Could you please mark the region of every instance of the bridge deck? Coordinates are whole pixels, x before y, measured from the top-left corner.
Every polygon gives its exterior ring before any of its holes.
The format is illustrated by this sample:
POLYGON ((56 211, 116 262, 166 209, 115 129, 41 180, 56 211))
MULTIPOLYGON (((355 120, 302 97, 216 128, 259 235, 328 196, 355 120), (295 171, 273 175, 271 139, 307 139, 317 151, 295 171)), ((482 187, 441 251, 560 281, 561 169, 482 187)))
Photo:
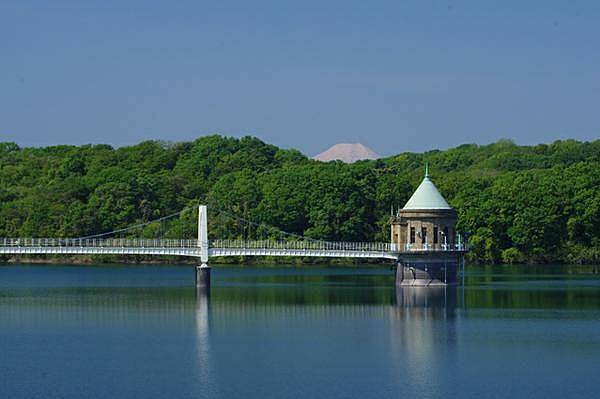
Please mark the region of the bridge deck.
MULTIPOLYGON (((395 244, 385 243, 351 242, 299 241, 251 240, 214 240, 208 242, 208 257, 229 256, 283 256, 316 257, 377 258, 388 259, 397 259, 402 254, 449 253, 458 253, 463 252, 463 248, 458 246, 450 248, 442 246, 420 249, 403 248, 399 250, 395 244)), ((60 254, 157 255, 201 257, 203 247, 198 245, 198 240, 158 239, 85 239, 50 238, 0 238, 0 254, 60 254)))

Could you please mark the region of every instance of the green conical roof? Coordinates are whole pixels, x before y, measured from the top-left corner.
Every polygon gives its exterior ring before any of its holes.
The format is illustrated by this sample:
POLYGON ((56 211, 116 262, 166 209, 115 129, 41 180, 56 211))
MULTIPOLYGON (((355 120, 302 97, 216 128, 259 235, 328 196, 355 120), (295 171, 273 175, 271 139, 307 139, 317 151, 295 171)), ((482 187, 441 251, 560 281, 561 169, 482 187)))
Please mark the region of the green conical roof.
POLYGON ((403 210, 416 210, 439 209, 452 209, 429 178, 428 173, 426 168, 426 173, 424 179, 404 206, 403 210))

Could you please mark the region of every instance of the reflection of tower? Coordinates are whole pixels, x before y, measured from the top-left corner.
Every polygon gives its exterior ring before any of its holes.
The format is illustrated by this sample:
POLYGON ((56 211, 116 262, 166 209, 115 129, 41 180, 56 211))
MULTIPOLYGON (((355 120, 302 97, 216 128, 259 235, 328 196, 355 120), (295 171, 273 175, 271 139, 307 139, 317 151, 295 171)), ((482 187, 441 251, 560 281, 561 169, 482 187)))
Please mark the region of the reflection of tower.
POLYGON ((458 294, 458 288, 449 286, 424 287, 410 286, 396 287, 396 306, 392 307, 390 313, 390 343, 392 359, 409 378, 403 378, 404 382, 415 386, 407 387, 409 392, 422 392, 438 380, 437 375, 443 372, 440 368, 448 358, 454 356, 457 348, 456 331, 457 314, 456 310, 458 294))
POLYGON ((201 375, 198 376, 198 380, 206 383, 212 380, 212 374, 210 354, 210 299, 209 290, 206 288, 196 288, 196 306, 195 310, 196 332, 196 348, 198 365, 197 370, 201 370, 201 375))
POLYGON ((457 288, 452 286, 432 286, 428 287, 418 286, 403 286, 396 288, 396 307, 405 309, 408 312, 420 312, 428 314, 435 318, 454 318, 457 302, 457 288))

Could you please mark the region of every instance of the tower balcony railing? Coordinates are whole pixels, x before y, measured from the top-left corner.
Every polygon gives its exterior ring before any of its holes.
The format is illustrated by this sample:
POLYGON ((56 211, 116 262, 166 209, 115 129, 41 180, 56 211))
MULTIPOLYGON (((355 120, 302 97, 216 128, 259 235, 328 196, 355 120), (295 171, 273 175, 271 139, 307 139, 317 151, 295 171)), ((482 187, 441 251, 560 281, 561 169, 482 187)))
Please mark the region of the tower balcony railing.
POLYGON ((441 244, 437 243, 433 244, 427 243, 405 243, 402 249, 406 252, 415 251, 448 251, 446 252, 455 251, 466 251, 467 247, 463 243, 449 244, 441 244))

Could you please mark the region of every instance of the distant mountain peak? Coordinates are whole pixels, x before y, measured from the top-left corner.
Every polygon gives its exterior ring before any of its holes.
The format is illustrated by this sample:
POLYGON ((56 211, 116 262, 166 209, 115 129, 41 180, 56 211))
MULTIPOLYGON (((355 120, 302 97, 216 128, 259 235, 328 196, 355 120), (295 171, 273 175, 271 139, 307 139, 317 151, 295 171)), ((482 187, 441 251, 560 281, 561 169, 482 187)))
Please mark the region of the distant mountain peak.
POLYGON ((313 157, 313 159, 324 162, 335 160, 340 160, 346 163, 352 163, 360 160, 371 159, 377 159, 381 157, 374 152, 374 151, 360 143, 340 143, 334 145, 325 151, 313 157))

